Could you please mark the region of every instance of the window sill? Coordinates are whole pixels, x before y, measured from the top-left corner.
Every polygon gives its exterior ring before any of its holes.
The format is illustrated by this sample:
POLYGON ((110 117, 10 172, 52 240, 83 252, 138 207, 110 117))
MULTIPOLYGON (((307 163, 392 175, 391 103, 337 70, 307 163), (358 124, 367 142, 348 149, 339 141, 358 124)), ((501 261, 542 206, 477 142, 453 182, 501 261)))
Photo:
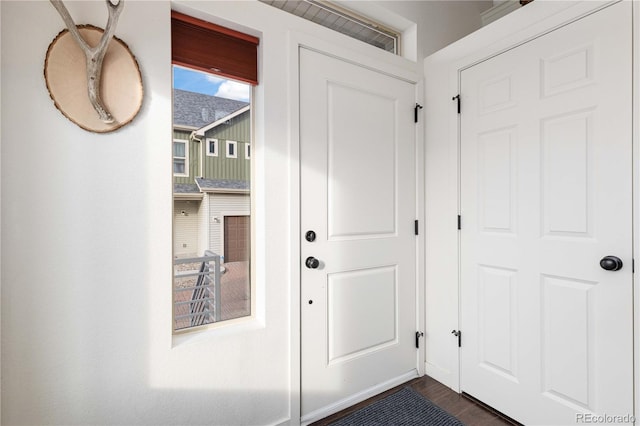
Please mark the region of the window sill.
POLYGON ((255 315, 220 322, 196 328, 197 329, 174 332, 172 339, 172 348, 188 344, 202 342, 207 340, 266 328, 263 320, 256 318, 255 315))

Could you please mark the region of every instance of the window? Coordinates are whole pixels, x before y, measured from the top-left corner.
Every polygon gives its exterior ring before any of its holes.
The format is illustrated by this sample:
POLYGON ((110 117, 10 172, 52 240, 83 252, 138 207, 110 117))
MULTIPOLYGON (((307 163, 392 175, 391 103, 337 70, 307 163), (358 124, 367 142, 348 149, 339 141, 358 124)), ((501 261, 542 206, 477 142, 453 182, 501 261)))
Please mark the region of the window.
POLYGON ((188 176, 188 141, 184 140, 173 140, 173 174, 177 176, 188 176))
POLYGON ((251 85, 257 84, 257 38, 172 11, 173 116, 174 164, 173 192, 174 208, 173 233, 173 330, 176 334, 193 330, 212 327, 229 320, 251 318, 255 311, 255 287, 252 282, 252 266, 251 161, 237 161, 239 148, 251 142, 251 85))
POLYGON ((400 33, 382 24, 339 5, 334 2, 319 0, 258 0, 264 3, 336 31, 386 51, 399 55, 400 33))
POLYGON ((208 138, 206 140, 207 151, 207 155, 210 156, 218 156, 218 139, 208 138))
POLYGON ((250 143, 246 143, 245 146, 245 159, 250 159, 251 157, 251 147, 250 143))
POLYGON ((237 158, 237 142, 235 141, 227 141, 226 143, 227 151, 226 149, 226 154, 227 158, 237 158))

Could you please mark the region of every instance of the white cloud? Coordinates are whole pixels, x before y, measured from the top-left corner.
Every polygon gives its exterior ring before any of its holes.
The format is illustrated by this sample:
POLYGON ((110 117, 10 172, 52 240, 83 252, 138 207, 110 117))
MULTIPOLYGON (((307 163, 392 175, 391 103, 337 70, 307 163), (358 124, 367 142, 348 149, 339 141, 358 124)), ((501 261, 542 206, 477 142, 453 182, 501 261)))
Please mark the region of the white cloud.
POLYGON ((244 101, 249 101, 250 95, 250 85, 233 81, 221 79, 219 80, 223 81, 215 95, 223 98, 239 100, 244 101))
POLYGON ((205 74, 205 76, 208 82, 215 84, 219 84, 225 82, 226 80, 224 78, 209 74, 205 74))

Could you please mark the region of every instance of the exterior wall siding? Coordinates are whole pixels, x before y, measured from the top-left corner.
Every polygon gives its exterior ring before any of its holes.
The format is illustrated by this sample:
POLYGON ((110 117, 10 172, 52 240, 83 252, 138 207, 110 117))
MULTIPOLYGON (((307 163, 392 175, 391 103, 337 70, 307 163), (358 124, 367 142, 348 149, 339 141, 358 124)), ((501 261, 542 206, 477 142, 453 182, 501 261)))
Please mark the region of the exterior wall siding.
POLYGON ((225 123, 211 129, 206 132, 206 137, 220 138, 234 140, 241 142, 250 142, 251 128, 250 111, 247 111, 231 119, 225 123))
POLYGON ((193 256, 197 255, 198 249, 198 235, 199 211, 200 201, 174 201, 174 256, 179 257, 193 256), (183 210, 186 214, 181 214, 183 210))
MULTIPOLYGON (((251 127, 250 113, 246 112, 217 127, 206 132, 203 142, 189 141, 189 177, 174 176, 174 183, 185 184, 195 184, 195 177, 200 177, 200 157, 204 158, 203 171, 203 177, 211 179, 224 179, 250 181, 251 162, 246 157, 246 144, 250 143, 251 127), (218 139, 218 156, 206 156, 206 138, 218 139), (236 141, 237 158, 226 158, 226 144, 228 140, 236 141)), ((191 131, 173 130, 173 139, 189 140, 191 131)))
MULTIPOLYGON (((232 119, 227 123, 222 124, 210 130, 205 133, 205 138, 209 138, 218 139, 218 156, 214 156, 204 155, 204 177, 211 178, 250 181, 250 162, 245 156, 245 147, 247 143, 250 143, 251 131, 250 127, 251 123, 249 111, 248 111, 232 119), (226 158, 226 140, 236 141, 237 158, 226 158)), ((205 150, 208 148, 205 140, 204 146, 205 150)))
POLYGON ((250 215, 251 210, 250 205, 250 196, 247 194, 210 194, 207 196, 209 205, 209 246, 216 254, 224 255, 224 244, 223 240, 224 232, 224 215, 250 215))

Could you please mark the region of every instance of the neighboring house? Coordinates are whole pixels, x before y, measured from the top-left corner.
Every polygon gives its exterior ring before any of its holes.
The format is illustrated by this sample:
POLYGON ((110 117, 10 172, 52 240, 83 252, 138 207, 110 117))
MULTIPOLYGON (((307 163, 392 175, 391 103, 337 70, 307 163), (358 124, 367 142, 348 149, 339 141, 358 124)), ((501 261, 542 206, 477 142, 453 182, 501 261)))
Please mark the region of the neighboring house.
POLYGON ((179 90, 174 90, 173 172, 174 177, 174 256, 179 257, 201 255, 207 248, 225 257, 225 262, 242 261, 248 260, 249 253, 250 207, 250 105, 244 102, 179 90))

